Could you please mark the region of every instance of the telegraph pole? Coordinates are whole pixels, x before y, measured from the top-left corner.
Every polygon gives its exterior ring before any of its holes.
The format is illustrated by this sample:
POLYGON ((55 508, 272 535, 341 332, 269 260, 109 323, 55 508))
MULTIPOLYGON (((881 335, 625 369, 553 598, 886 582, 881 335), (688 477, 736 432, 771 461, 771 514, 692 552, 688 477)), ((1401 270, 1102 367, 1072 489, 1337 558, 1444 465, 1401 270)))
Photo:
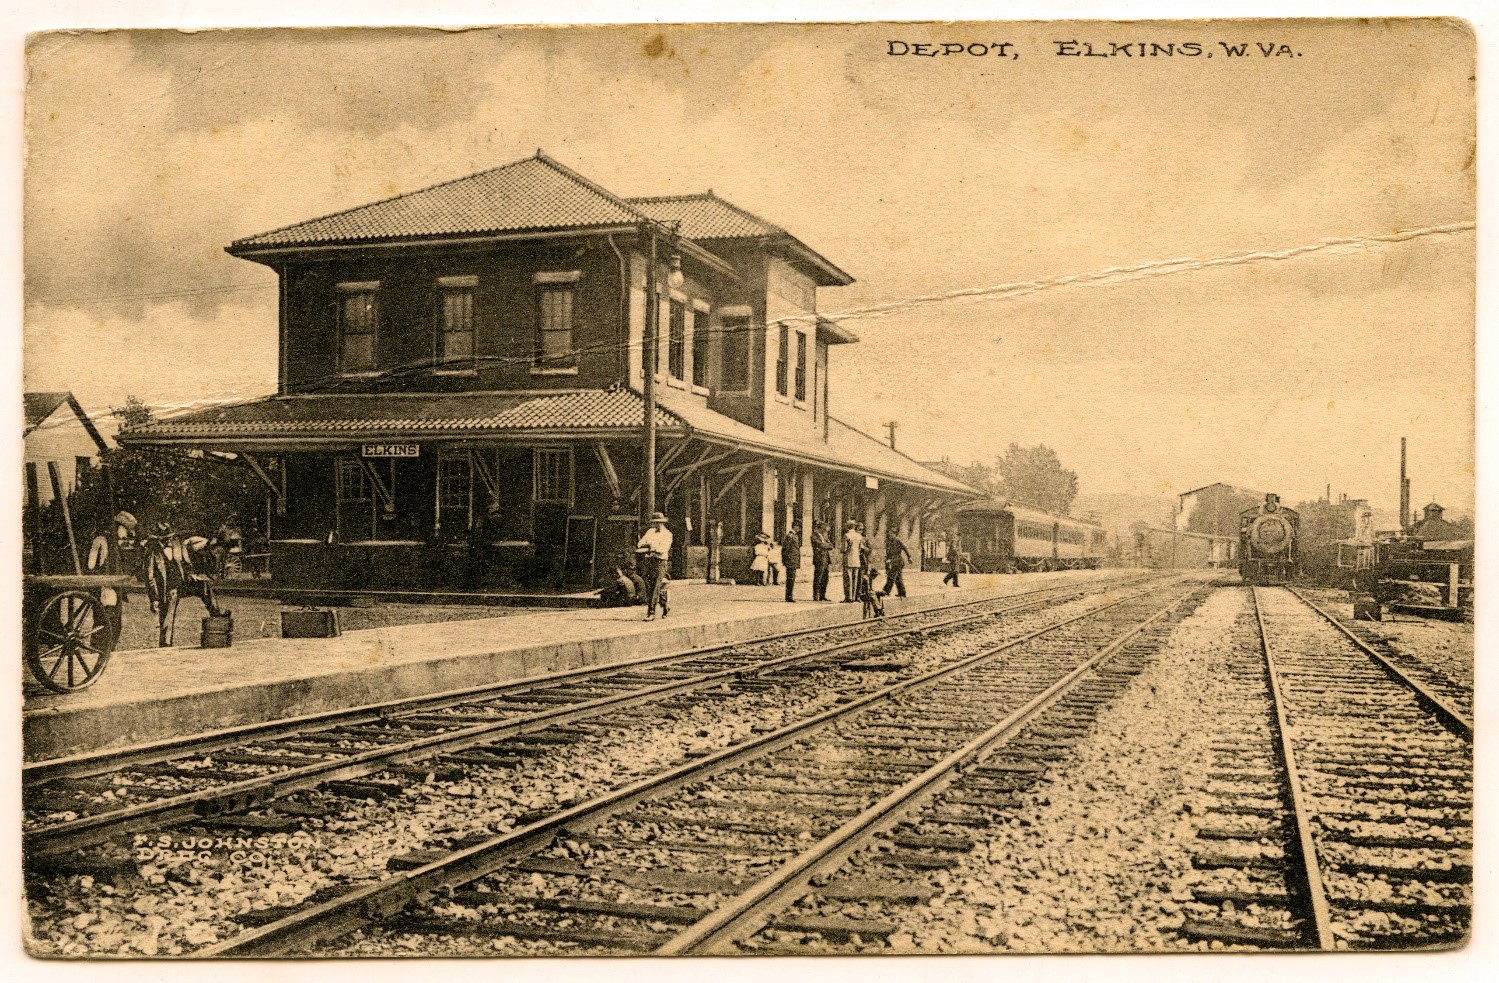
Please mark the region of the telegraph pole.
POLYGON ((888 433, 888 442, 889 446, 893 451, 896 447, 895 431, 898 427, 898 422, 894 421, 890 421, 883 424, 888 433))
POLYGON ((657 356, 656 329, 659 318, 659 305, 657 265, 657 237, 654 225, 649 225, 649 255, 646 282, 647 297, 642 356, 644 412, 644 475, 641 505, 641 521, 647 523, 656 510, 656 405, 654 384, 657 356))

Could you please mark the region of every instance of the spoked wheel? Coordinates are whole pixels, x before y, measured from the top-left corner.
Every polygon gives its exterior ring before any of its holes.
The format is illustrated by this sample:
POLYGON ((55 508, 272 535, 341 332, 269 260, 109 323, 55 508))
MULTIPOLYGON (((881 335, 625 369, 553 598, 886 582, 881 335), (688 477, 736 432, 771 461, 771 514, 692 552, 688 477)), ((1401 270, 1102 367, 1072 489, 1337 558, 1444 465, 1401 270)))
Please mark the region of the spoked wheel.
POLYGON ((105 669, 115 641, 113 628, 104 606, 94 595, 86 591, 72 590, 50 597, 35 620, 26 653, 27 665, 34 678, 48 689, 62 693, 83 689, 95 682, 105 669))

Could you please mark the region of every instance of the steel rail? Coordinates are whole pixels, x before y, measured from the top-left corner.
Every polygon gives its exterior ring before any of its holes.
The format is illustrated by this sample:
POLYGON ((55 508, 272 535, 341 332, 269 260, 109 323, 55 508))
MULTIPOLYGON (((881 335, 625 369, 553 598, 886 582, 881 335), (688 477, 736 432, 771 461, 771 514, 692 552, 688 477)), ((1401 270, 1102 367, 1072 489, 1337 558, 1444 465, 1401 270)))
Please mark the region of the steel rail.
POLYGON ((544 846, 558 833, 583 831, 638 803, 700 781, 799 740, 808 734, 900 693, 923 687, 995 656, 1140 597, 1181 582, 1168 581, 1044 627, 923 674, 894 683, 843 704, 632 783, 416 868, 359 888, 193 953, 197 957, 230 956, 272 956, 341 936, 370 923, 394 915, 419 896, 436 891, 451 890, 498 870, 509 860, 544 846))
POLYGON ((821 873, 833 873, 874 834, 895 825, 911 807, 954 781, 961 766, 982 759, 1067 695, 1089 673, 1105 664, 1127 643, 1197 594, 1197 590, 1178 598, 1118 636, 1035 697, 868 808, 775 871, 677 935, 652 953, 657 955, 728 954, 734 943, 759 931, 770 917, 805 893, 809 879, 821 873))
MULTIPOLYGON (((742 647, 765 644, 861 625, 856 621, 838 625, 801 628, 745 640, 567 670, 541 677, 485 684, 416 697, 410 697, 261 723, 250 724, 128 747, 22 763, 23 784, 34 787, 59 778, 89 777, 225 748, 309 732, 314 729, 384 721, 399 715, 423 713, 477 700, 518 695, 559 682, 571 682, 630 669, 664 666, 677 661, 689 661, 742 647)), ((965 600, 892 615, 888 620, 905 619, 984 604, 1025 599, 1032 604, 1040 595, 1069 592, 1086 595, 1095 586, 1103 590, 1148 579, 1148 574, 1056 585, 998 597, 965 600)))
POLYGON ((1412 690, 1448 730, 1471 742, 1474 736, 1474 722, 1471 716, 1464 713, 1447 699, 1407 673, 1357 636, 1334 616, 1293 587, 1287 587, 1292 594, 1334 626, 1356 646, 1396 681, 1412 690))
POLYGON ((1292 744, 1293 728, 1289 721, 1279 682, 1279 668, 1273 652, 1258 595, 1259 587, 1250 587, 1250 595, 1259 631, 1276 723, 1274 738, 1279 747, 1290 793, 1295 836, 1303 880, 1302 891, 1311 910, 1317 948, 1330 952, 1336 948, 1330 918, 1329 904, 1311 827, 1311 812, 1308 795, 1303 787, 1292 744))
MULTIPOLYGON (((257 808, 285 796, 336 781, 356 779, 387 768, 573 722, 717 684, 747 674, 757 674, 823 658, 842 651, 873 646, 895 638, 943 630, 1029 606, 1025 603, 997 611, 986 611, 825 646, 815 650, 707 672, 545 710, 499 718, 495 722, 475 724, 259 776, 170 796, 23 832, 23 857, 39 858, 94 845, 115 836, 257 808)), ((1002 598, 954 605, 960 607, 1006 600, 1002 598)), ((380 715, 379 720, 399 720, 400 716, 380 715)))

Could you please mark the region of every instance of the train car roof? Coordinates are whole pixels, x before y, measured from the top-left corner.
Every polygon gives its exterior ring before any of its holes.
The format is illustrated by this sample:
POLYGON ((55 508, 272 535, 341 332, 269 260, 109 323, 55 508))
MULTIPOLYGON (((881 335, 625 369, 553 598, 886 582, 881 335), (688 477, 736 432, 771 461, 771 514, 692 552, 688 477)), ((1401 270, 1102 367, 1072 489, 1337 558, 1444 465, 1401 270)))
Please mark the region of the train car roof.
POLYGON ((1016 516, 1031 519, 1049 519, 1062 523, 1103 529, 1101 523, 1095 522, 1057 513, 1034 506, 1010 500, 996 499, 987 499, 965 503, 957 507, 955 511, 962 514, 985 513, 992 514, 1009 513, 1016 516))

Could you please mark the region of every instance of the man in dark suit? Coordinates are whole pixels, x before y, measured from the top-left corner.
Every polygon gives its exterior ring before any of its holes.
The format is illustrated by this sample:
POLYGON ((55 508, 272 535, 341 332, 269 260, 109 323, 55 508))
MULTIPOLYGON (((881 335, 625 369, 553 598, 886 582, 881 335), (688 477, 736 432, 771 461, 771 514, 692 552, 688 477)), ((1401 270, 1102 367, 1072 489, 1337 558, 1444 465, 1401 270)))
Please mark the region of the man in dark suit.
POLYGON ((834 544, 830 537, 827 524, 822 522, 815 522, 811 540, 813 571, 813 601, 827 601, 827 587, 829 582, 831 561, 834 544))
POLYGON ((800 564, 802 531, 799 522, 793 522, 781 542, 782 564, 785 575, 785 601, 794 602, 794 587, 798 569, 800 564))
POLYGON ((906 587, 903 580, 903 568, 912 558, 905 544, 896 534, 894 528, 889 528, 887 532, 885 543, 886 582, 883 592, 887 597, 893 590, 898 592, 898 596, 903 598, 907 596, 906 587))

